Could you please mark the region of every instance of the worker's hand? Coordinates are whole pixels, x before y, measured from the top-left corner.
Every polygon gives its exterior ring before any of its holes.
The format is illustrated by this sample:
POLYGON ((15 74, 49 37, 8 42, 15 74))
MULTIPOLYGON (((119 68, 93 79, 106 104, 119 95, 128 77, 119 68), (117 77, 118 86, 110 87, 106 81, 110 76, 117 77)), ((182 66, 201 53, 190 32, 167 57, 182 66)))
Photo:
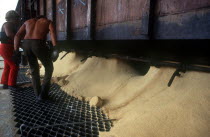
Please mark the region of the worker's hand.
POLYGON ((57 59, 59 55, 60 51, 60 50, 59 46, 53 46, 53 48, 51 54, 51 58, 54 63, 57 59))
POLYGON ((14 51, 13 54, 12 58, 13 62, 17 65, 19 65, 21 61, 21 53, 18 51, 14 51))

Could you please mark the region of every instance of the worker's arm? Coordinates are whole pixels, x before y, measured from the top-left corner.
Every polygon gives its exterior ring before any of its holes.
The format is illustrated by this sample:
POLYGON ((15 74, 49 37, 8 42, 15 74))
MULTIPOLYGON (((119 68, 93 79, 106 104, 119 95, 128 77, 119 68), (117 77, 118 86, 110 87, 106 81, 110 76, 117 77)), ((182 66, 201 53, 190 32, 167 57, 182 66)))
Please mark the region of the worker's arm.
POLYGON ((49 28, 50 32, 50 36, 52 41, 53 46, 56 46, 57 44, 56 31, 54 26, 52 22, 50 22, 49 28))
POLYGON ((25 35, 26 31, 26 27, 25 24, 23 24, 18 31, 15 36, 14 41, 14 50, 17 51, 19 50, 21 39, 23 39, 25 35))
POLYGON ((4 24, 4 29, 7 37, 9 37, 13 42, 15 34, 14 33, 12 29, 13 28, 13 24, 8 22, 4 24))

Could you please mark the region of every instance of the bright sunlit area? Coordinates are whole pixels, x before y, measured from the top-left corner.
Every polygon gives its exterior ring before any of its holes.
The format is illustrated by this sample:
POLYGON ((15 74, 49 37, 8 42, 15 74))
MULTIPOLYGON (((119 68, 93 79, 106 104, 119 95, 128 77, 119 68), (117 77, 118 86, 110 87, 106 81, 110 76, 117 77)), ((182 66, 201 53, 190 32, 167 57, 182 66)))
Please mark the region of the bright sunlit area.
POLYGON ((0 0, 0 28, 2 25, 6 20, 5 19, 5 15, 7 11, 11 10, 15 10, 18 2, 18 0, 0 0))

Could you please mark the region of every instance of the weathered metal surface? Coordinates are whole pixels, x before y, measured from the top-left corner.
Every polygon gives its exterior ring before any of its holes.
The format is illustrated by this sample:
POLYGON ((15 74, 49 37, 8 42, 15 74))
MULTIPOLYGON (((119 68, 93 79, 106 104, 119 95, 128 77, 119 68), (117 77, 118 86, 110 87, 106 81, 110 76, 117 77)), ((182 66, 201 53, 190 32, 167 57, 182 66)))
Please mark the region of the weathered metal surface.
POLYGON ((53 2, 52 4, 53 0, 48 0, 45 2, 47 2, 46 5, 47 7, 46 8, 47 12, 46 13, 48 14, 46 15, 48 19, 53 20, 53 2))
POLYGON ((159 15, 172 14, 174 13, 185 12, 192 10, 194 10, 200 8, 206 7, 210 7, 210 0, 158 0, 158 10, 157 10, 159 15))
POLYGON ((67 37, 63 35, 66 35, 67 25, 67 5, 66 0, 56 0, 56 31, 57 29, 58 40, 65 40, 66 38, 67 37))
POLYGON ((142 22, 141 20, 137 20, 137 21, 126 22, 122 23, 113 24, 100 27, 97 28, 96 32, 95 39, 148 39, 148 36, 146 35, 142 35, 141 31, 142 29, 142 22))
POLYGON ((149 0, 99 0, 97 1, 96 18, 96 25, 99 26, 107 24, 123 22, 134 20, 139 20, 143 17, 144 13, 149 11, 148 8, 149 8, 148 5, 149 0))
POLYGON ((40 15, 44 15, 44 0, 40 0, 39 2, 40 4, 39 9, 40 7, 39 13, 40 11, 40 15))
POLYGON ((56 0, 56 21, 57 31, 64 32, 66 31, 66 0, 56 0))
POLYGON ((157 22, 156 23, 155 37, 158 39, 210 39, 210 9, 202 9, 204 10, 195 11, 181 14, 171 15, 160 17, 159 17, 157 22))
POLYGON ((71 32, 71 39, 74 40, 85 40, 89 39, 88 27, 87 27, 80 29, 76 29, 72 31, 71 32))
POLYGON ((67 40, 67 32, 57 32, 57 40, 60 40, 58 41, 63 40, 67 40))
POLYGON ((88 8, 87 3, 88 5, 87 1, 89 0, 72 0, 71 5, 71 29, 78 29, 83 28, 87 26, 87 6, 88 8))
MULTIPOLYGON (((210 16, 209 14, 210 0, 202 0, 198 1, 194 0, 183 0, 185 1, 177 0, 158 0, 154 7, 158 6, 157 7, 156 12, 160 13, 155 18, 151 19, 151 11, 150 7, 153 0, 113 0, 115 1, 107 0, 97 0, 95 6, 92 6, 93 0, 40 0, 39 9, 41 15, 45 14, 51 19, 56 20, 56 27, 58 38, 58 40, 83 39, 148 39, 148 35, 149 37, 152 32, 154 34, 154 38, 161 39, 190 39, 197 38, 202 39, 209 38, 210 29, 209 31, 209 21, 210 16), (96 12, 93 12, 93 8, 97 7, 96 8, 96 12), (155 30, 153 31, 153 26, 155 26, 155 30), (54 11, 56 14, 51 15, 54 11), (55 2, 54 7, 53 6, 53 1, 55 2), (96 17, 94 14, 91 13, 96 13, 96 17), (94 21, 96 22, 94 25, 94 21)), ((25 11, 27 11, 28 5, 29 0, 25 0, 25 11)), ((30 12, 26 12, 27 15, 30 15, 30 12)))

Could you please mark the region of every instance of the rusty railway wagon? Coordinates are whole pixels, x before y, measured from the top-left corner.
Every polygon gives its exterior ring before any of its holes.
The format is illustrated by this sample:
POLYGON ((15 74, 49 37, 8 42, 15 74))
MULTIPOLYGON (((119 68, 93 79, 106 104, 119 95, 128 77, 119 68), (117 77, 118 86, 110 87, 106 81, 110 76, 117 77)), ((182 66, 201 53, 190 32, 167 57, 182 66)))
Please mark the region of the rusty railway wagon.
POLYGON ((210 36, 210 0, 19 0, 16 10, 21 14, 23 21, 38 15, 44 15, 53 21, 56 27, 58 41, 62 44, 63 50, 70 51, 83 52, 87 57, 94 56, 107 57, 105 58, 115 57, 137 61, 145 62, 150 65, 161 66, 165 65, 167 66, 178 67, 178 70, 186 71, 186 69, 204 71, 209 72, 209 52, 210 46, 209 42, 210 36), (74 41, 76 40, 118 40, 116 41, 74 41), (192 64, 204 65, 207 67, 196 66, 192 64), (123 41, 125 40, 136 40, 134 41, 123 41))

